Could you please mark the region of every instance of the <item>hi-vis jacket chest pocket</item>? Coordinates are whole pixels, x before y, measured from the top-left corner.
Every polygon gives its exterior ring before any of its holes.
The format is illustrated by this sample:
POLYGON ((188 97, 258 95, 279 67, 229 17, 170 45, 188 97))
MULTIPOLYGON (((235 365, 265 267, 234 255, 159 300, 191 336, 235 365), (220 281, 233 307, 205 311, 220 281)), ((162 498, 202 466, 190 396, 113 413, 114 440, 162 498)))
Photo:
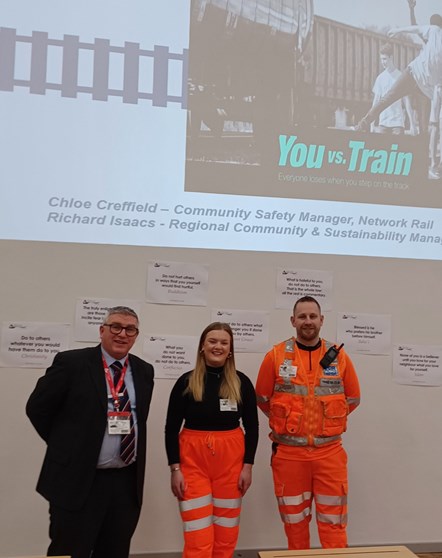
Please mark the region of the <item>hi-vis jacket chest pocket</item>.
POLYGON ((295 434, 300 432, 303 417, 304 403, 302 399, 292 398, 291 404, 281 401, 271 402, 270 407, 270 416, 269 420, 270 428, 277 433, 283 434, 286 433, 295 434))

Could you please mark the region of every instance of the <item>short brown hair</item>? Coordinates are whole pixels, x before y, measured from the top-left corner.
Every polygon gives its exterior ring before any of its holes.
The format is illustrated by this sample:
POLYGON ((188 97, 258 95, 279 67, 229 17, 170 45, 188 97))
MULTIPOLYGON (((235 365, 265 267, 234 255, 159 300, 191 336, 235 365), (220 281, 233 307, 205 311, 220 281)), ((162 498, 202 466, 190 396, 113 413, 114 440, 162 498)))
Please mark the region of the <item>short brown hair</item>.
POLYGON ((298 299, 295 304, 293 308, 293 315, 295 315, 296 308, 298 304, 305 302, 310 302, 314 303, 318 306, 319 314, 321 314, 321 307, 318 301, 313 297, 309 295, 307 295, 298 299))

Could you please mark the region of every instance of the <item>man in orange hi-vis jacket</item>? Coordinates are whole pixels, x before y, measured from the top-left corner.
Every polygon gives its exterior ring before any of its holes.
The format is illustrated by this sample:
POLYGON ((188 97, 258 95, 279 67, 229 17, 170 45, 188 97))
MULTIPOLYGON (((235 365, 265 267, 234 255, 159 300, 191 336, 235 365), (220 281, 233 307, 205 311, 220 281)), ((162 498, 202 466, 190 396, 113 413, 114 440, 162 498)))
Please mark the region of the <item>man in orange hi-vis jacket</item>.
POLYGON ((294 306, 291 322, 296 331, 296 338, 291 338, 273 347, 266 355, 260 368, 256 386, 258 406, 269 417, 272 445, 272 465, 275 493, 288 540, 288 549, 308 549, 310 545, 309 527, 313 498, 315 502, 318 531, 323 548, 341 548, 347 546, 346 526, 347 522, 347 454, 342 446, 341 435, 346 429, 347 417, 360 403, 359 383, 352 362, 343 349, 321 339, 319 335, 323 320, 319 303, 312 297, 306 296, 299 299, 294 306))

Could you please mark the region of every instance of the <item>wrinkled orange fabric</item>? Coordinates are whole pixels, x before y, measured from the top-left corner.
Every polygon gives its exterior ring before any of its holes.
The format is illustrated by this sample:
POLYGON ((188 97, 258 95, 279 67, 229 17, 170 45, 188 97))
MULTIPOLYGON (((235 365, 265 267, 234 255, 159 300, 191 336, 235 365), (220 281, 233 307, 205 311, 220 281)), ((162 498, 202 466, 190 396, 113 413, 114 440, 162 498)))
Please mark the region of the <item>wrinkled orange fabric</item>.
POLYGON ((244 450, 244 434, 241 428, 228 431, 197 431, 184 428, 180 434, 180 465, 186 485, 184 498, 180 503, 180 509, 185 504, 193 509, 180 510, 184 526, 184 558, 232 558, 239 533, 239 519, 241 508, 241 494, 238 487, 238 480, 243 466, 244 450), (197 501, 194 508, 192 501, 201 497, 203 505, 199 507, 197 501), (194 528, 188 523, 199 520, 203 521, 203 526, 196 523, 194 528))
MULTIPOLYGON (((336 432, 333 425, 334 419, 329 420, 325 418, 326 408, 321 401, 322 397, 313 396, 314 387, 319 386, 322 378, 327 378, 319 363, 326 351, 326 346, 324 340, 318 349, 311 352, 302 350, 294 345, 293 361, 298 369, 295 377, 291 379, 290 384, 309 386, 309 396, 303 396, 274 392, 275 383, 283 384, 284 380, 279 376, 279 369, 285 358, 292 354, 285 351, 285 342, 276 345, 266 355, 261 365, 256 385, 256 391, 259 408, 270 418, 271 426, 281 429, 282 433, 309 437, 309 445, 312 445, 312 437, 316 436, 340 434, 346 427, 346 415, 336 421, 336 432), (275 402, 281 402, 289 407, 294 406, 294 414, 299 413, 299 430, 295 431, 294 424, 288 425, 292 431, 284 430, 284 417, 280 419, 271 412, 271 407, 275 406, 275 402), (299 405, 299 411, 295 408, 299 405)), ((345 351, 341 350, 337 360, 339 376, 330 376, 328 379, 341 378, 344 388, 344 394, 329 397, 330 405, 341 402, 347 409, 347 414, 351 413, 359 404, 360 392, 358 379, 352 363, 345 351)), ((293 453, 297 454, 294 458, 307 460, 318 459, 329 454, 332 446, 336 447, 341 445, 341 440, 336 440, 330 444, 313 448, 313 454, 311 447, 294 447, 280 443, 280 452, 287 452, 287 459, 293 458, 293 453)))
POLYGON ((347 546, 346 526, 347 522, 347 492, 348 488, 347 473, 347 456, 342 446, 334 449, 334 453, 324 458, 307 462, 303 461, 289 460, 278 457, 278 451, 272 457, 272 466, 275 494, 279 502, 279 508, 288 542, 288 548, 295 550, 310 549, 309 524, 311 520, 311 511, 312 499, 315 499, 317 525, 319 537, 323 548, 343 548, 347 546), (285 505, 279 499, 289 497, 299 498, 299 503, 285 505), (298 519, 297 513, 306 516, 295 522, 288 521, 284 516, 293 515, 298 519), (341 503, 335 505, 322 496, 336 497, 342 499, 341 503), (328 516, 333 516, 333 523, 321 520, 321 514, 328 516))
POLYGON ((345 431, 347 415, 357 407, 360 397, 359 383, 352 362, 344 350, 340 351, 337 361, 331 365, 337 369, 325 372, 319 363, 326 351, 326 344, 323 340, 319 349, 311 351, 300 350, 294 342, 294 352, 286 352, 286 342, 280 343, 267 353, 261 365, 256 386, 258 405, 270 419, 272 431, 269 437, 274 441, 278 438, 272 458, 272 467, 275 492, 288 541, 289 549, 310 549, 309 524, 311 520, 311 508, 315 500, 316 517, 321 545, 325 548, 339 548, 347 546, 346 526, 347 520, 347 457, 340 438, 341 432, 345 431), (325 386, 331 378, 341 382, 345 393, 320 396, 314 394, 315 387, 325 386), (288 384, 306 386, 308 392, 303 395, 274 391, 275 384, 288 384), (281 365, 290 359, 297 372, 289 381, 279 375, 281 365), (307 439, 307 446, 298 446, 281 443, 279 435, 302 438, 307 439), (339 436, 334 441, 321 445, 315 445, 315 437, 339 436))

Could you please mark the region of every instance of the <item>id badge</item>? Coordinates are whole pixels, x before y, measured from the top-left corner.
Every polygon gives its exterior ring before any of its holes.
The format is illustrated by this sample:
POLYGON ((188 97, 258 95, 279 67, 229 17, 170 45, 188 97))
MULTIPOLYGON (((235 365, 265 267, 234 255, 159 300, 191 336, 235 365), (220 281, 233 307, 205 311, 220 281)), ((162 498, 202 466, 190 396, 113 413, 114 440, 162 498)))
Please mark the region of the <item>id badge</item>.
POLYGON ((233 400, 225 399, 220 399, 220 411, 237 411, 237 402, 233 400))
POLYGON ((130 420, 130 412, 108 412, 108 434, 113 435, 124 435, 129 434, 131 429, 130 420))
POLYGON ((294 366, 290 364, 284 362, 284 363, 280 365, 279 371, 279 375, 282 377, 289 378, 296 377, 297 373, 297 366, 294 366))

